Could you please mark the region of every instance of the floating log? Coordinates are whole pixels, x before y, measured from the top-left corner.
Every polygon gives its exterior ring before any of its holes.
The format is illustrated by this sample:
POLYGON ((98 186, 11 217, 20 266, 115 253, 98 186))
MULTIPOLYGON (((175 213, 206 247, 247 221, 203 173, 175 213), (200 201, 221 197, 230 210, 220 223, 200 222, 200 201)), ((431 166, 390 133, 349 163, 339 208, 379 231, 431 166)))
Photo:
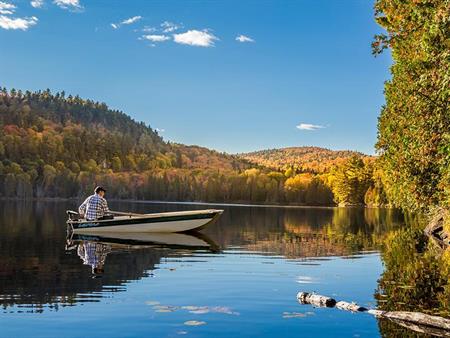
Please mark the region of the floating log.
POLYGON ((390 319, 403 321, 405 322, 416 323, 421 325, 443 329, 450 331, 450 320, 442 317, 430 315, 418 312, 398 311, 390 311, 372 310, 368 310, 368 313, 372 314, 378 317, 382 317, 390 319))
POLYGON ((351 303, 343 301, 340 301, 336 303, 336 308, 343 310, 354 312, 363 312, 368 310, 367 308, 359 306, 359 305, 353 302, 351 303))
POLYGON ((413 331, 424 334, 433 336, 442 337, 450 337, 450 331, 444 329, 427 326, 399 320, 391 319, 385 319, 391 321, 401 326, 413 331))
POLYGON ((297 294, 297 298, 301 304, 310 304, 317 307, 333 307, 336 305, 336 301, 332 298, 311 293, 304 292, 300 292, 297 294))
POLYGON ((448 332, 450 337, 450 319, 426 314, 419 312, 397 311, 385 311, 374 309, 369 309, 362 307, 355 303, 351 303, 343 301, 336 302, 336 300, 332 298, 316 294, 312 294, 305 292, 299 292, 296 297, 301 304, 310 304, 319 307, 333 307, 335 306, 340 309, 353 312, 366 312, 377 317, 389 319, 401 325, 409 328, 413 330, 420 329, 416 332, 424 332, 428 327, 430 332, 436 329, 440 331, 442 336, 447 336, 448 332), (446 334, 441 333, 446 331, 446 334))

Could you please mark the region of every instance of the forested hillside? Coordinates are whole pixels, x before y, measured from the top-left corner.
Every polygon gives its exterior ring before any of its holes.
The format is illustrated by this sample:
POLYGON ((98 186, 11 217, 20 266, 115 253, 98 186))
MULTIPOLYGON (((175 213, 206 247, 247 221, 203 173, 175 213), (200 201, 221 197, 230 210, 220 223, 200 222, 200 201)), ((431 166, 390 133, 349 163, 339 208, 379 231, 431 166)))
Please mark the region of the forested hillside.
POLYGON ((274 149, 270 149, 240 154, 240 157, 253 163, 280 170, 278 169, 286 170, 290 168, 301 171, 315 173, 322 173, 327 172, 334 166, 341 164, 350 157, 355 156, 365 157, 362 153, 351 151, 336 151, 318 147, 286 147, 288 148, 274 149))
POLYGON ((91 192, 96 184, 106 185, 109 198, 222 202, 306 204, 312 205, 357 204, 379 205, 386 203, 383 191, 371 158, 352 152, 335 152, 318 148, 295 148, 311 150, 296 158, 295 152, 289 155, 293 162, 303 164, 286 167, 269 165, 263 162, 251 164, 245 157, 219 153, 205 148, 165 142, 154 130, 142 123, 138 123, 122 112, 109 109, 106 104, 58 93, 52 94, 49 90, 35 92, 7 91, 4 87, 0 92, 0 196, 10 198, 75 197, 79 198, 91 192))

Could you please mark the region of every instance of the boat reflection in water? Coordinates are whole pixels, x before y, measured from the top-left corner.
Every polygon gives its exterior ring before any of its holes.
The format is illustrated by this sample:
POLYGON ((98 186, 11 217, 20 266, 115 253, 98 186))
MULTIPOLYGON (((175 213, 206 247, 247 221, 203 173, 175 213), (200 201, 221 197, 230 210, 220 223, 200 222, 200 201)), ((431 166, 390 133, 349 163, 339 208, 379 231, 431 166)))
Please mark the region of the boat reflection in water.
POLYGON ((186 233, 131 233, 109 232, 82 234, 79 233, 75 234, 69 232, 66 245, 66 251, 76 250, 84 265, 90 265, 92 274, 96 277, 101 277, 104 273, 104 267, 107 255, 115 251, 119 252, 156 248, 185 249, 196 250, 204 249, 215 253, 219 252, 219 248, 217 244, 207 236, 198 232, 186 233))

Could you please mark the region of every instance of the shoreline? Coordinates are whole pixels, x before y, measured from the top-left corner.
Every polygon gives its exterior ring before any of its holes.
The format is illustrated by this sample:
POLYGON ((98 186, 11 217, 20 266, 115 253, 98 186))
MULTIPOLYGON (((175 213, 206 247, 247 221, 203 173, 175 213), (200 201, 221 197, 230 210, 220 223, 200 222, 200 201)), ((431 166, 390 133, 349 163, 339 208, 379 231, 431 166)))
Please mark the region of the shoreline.
MULTIPOLYGON (((351 208, 364 208, 371 209, 375 208, 386 209, 394 209, 389 207, 379 206, 351 205, 344 206, 340 205, 306 205, 284 204, 261 204, 239 203, 214 202, 192 201, 175 201, 153 200, 118 199, 111 198, 107 201, 116 203, 117 202, 135 203, 144 204, 155 204, 194 205, 240 207, 274 208, 309 209, 313 208, 316 209, 351 208)), ((58 202, 77 201, 82 200, 76 197, 65 198, 57 197, 48 197, 38 198, 36 197, 28 199, 0 197, 0 200, 5 201, 35 202, 58 202)))

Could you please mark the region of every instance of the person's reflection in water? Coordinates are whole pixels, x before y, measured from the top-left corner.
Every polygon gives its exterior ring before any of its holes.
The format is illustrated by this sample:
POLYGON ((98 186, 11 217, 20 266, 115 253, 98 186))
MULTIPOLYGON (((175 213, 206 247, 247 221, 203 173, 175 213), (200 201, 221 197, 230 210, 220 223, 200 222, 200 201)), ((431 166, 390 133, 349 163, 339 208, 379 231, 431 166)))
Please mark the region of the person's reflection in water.
POLYGON ((86 241, 82 241, 78 246, 77 253, 82 260, 84 265, 89 265, 91 266, 94 277, 101 277, 104 272, 104 268, 103 267, 105 263, 106 257, 111 251, 111 246, 106 244, 86 241))

